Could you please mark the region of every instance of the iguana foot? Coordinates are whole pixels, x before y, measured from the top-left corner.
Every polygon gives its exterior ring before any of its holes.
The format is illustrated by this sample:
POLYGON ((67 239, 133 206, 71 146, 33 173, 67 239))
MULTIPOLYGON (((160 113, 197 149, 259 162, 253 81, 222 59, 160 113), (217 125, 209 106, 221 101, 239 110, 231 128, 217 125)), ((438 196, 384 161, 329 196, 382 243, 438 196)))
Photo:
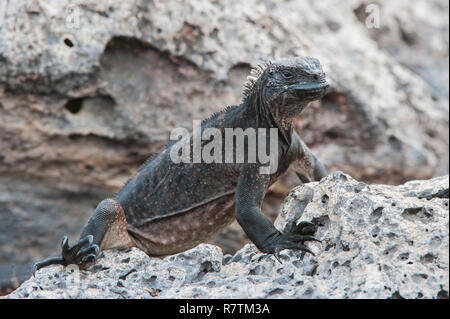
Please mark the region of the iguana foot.
POLYGON ((311 241, 322 242, 313 236, 312 235, 316 232, 316 227, 312 222, 303 221, 296 225, 289 227, 285 233, 281 233, 276 237, 275 237, 270 246, 274 256, 282 264, 280 257, 280 252, 285 249, 295 249, 299 250, 315 255, 308 247, 304 245, 304 241, 311 241))
POLYGON ((97 255, 99 254, 99 249, 98 245, 92 245, 93 237, 91 234, 79 240, 75 245, 69 247, 69 241, 67 236, 64 237, 61 244, 62 251, 60 256, 49 258, 42 261, 34 264, 33 274, 38 270, 44 267, 54 264, 58 264, 66 266, 70 264, 74 264, 79 266, 81 268, 85 268, 91 264, 96 262, 97 255))
POLYGON ((93 235, 88 235, 81 239, 75 244, 71 248, 69 245, 69 241, 66 235, 61 242, 62 250, 62 256, 65 262, 65 265, 74 264, 78 265, 81 268, 85 268, 91 264, 96 262, 96 258, 100 251, 98 245, 93 245, 93 235))

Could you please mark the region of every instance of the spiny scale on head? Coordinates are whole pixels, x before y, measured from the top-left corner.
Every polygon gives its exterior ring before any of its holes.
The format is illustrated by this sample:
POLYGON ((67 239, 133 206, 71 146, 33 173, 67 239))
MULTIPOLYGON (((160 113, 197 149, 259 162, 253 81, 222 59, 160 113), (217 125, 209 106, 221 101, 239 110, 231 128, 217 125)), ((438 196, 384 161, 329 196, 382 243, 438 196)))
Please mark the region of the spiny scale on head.
POLYGON ((270 61, 259 64, 251 69, 250 74, 247 78, 247 80, 244 84, 244 90, 243 92, 244 98, 248 96, 253 88, 254 85, 267 68, 268 67, 272 64, 272 61, 268 60, 270 61))

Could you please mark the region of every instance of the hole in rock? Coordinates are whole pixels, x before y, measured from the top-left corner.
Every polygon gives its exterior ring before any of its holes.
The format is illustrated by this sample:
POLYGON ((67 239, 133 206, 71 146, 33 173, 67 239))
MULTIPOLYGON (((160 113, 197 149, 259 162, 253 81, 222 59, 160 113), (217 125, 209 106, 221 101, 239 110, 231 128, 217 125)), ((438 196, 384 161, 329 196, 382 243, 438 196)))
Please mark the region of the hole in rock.
POLYGON ((63 41, 66 46, 71 48, 74 47, 74 43, 68 38, 65 38, 63 41))
POLYGON ((83 106, 83 98, 73 98, 75 99, 70 99, 65 105, 64 107, 71 113, 74 114, 76 114, 80 112, 83 106))

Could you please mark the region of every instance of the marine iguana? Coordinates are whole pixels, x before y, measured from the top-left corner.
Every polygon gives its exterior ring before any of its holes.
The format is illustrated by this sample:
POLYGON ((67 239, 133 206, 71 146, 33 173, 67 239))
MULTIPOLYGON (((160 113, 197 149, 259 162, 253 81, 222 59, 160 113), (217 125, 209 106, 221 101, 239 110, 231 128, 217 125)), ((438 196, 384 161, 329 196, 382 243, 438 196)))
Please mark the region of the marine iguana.
MULTIPOLYGON (((84 269, 95 262, 101 249, 137 247, 151 256, 169 255, 184 251, 212 238, 236 218, 247 235, 261 252, 272 254, 278 259, 279 252, 284 249, 296 249, 313 253, 303 242, 308 241, 318 241, 313 235, 315 226, 309 222, 292 225, 282 233, 264 216, 260 208, 267 189, 292 166, 303 183, 318 180, 327 175, 325 168, 302 141, 294 129, 294 120, 311 101, 320 99, 329 87, 319 61, 311 57, 297 57, 276 62, 269 62, 254 68, 245 85, 244 96, 240 105, 229 107, 201 123, 201 130, 216 128, 222 132, 227 128, 255 129, 258 136, 258 128, 277 128, 278 147, 276 155, 278 166, 269 174, 261 174, 262 161, 250 162, 246 153, 244 163, 233 161, 229 163, 174 163, 169 152, 178 145, 176 141, 168 145, 165 150, 148 160, 114 197, 100 202, 82 231, 79 241, 71 246, 67 237, 63 237, 61 254, 36 263, 33 271, 52 264, 70 265, 75 264, 84 269)), ((18 268, 14 279, 14 270, 3 268, 0 272, 0 289, 8 285, 16 285, 25 278, 19 274, 29 273, 32 269, 18 268)), ((249 139, 245 138, 245 151, 250 149, 249 139)), ((192 149, 194 136, 187 139, 192 149)), ((262 140, 269 145, 269 135, 262 140)), ((233 149, 233 160, 237 149, 233 149)))

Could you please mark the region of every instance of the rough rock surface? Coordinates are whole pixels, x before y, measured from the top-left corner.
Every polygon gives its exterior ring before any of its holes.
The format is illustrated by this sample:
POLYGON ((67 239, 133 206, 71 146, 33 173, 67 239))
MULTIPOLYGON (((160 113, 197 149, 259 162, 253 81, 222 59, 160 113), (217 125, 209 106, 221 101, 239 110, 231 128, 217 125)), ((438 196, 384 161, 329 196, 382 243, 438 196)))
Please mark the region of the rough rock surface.
POLYGON ((317 257, 290 250, 282 251, 282 265, 273 256, 260 253, 253 245, 246 245, 233 256, 222 254, 220 247, 204 244, 183 253, 161 259, 149 257, 135 248, 125 251, 105 251, 97 264, 86 271, 54 266, 39 270, 36 277, 29 280, 5 298, 249 298, 448 298, 449 284, 449 176, 445 176, 425 181, 413 181, 400 186, 370 185, 360 182, 341 172, 335 172, 319 182, 304 185, 292 190, 286 199, 281 213, 275 224, 281 230, 289 223, 311 219, 318 227, 317 235, 323 242, 309 244, 317 257))
MULTIPOLYGON (((332 83, 332 92, 305 112, 297 125, 302 137, 330 170, 339 169, 365 182, 399 183, 411 179, 423 179, 448 173, 448 95, 441 89, 448 86, 448 70, 443 67, 448 56, 448 40, 441 35, 448 34, 448 1, 417 1, 420 10, 411 9, 408 1, 381 1, 381 28, 376 30, 365 28, 365 1, 303 1, 257 0, 224 2, 204 0, 196 1, 90 0, 5 0, 0 2, 0 175, 13 179, 0 201, 0 214, 14 212, 14 229, 29 236, 8 237, 9 251, 0 245, 0 263, 21 263, 27 250, 27 261, 47 257, 47 251, 57 249, 51 240, 46 247, 39 231, 32 231, 21 221, 16 205, 27 206, 30 223, 38 224, 39 208, 51 203, 45 199, 40 202, 38 189, 33 196, 35 205, 18 202, 16 194, 37 180, 46 189, 58 188, 62 190, 52 204, 55 211, 60 212, 59 218, 48 218, 48 229, 58 229, 58 220, 74 211, 77 216, 86 216, 93 196, 99 201, 117 191, 147 157, 161 149, 168 139, 170 128, 191 127, 193 119, 201 119, 227 105, 239 102, 243 84, 251 65, 263 60, 298 55, 313 55, 321 60, 332 83), (72 197, 89 204, 73 205, 72 197), (95 187, 95 194, 85 191, 95 187)), ((235 223, 231 230, 216 241, 228 251, 236 251, 231 239, 245 237, 235 223)), ((285 178, 285 191, 296 183, 285 178)), ((71 234, 74 229, 64 226, 60 230, 71 234)), ((276 208, 265 211, 273 217, 276 208)))
MULTIPOLYGON (((430 84, 437 98, 442 99, 443 105, 448 104, 449 88, 447 84, 449 80, 449 22, 448 15, 441 13, 449 11, 449 3, 445 1, 433 1, 421 0, 415 1, 413 6, 409 1, 395 0, 382 2, 381 10, 382 14, 380 28, 368 29, 370 35, 381 47, 394 56, 396 60, 419 75, 430 84)), ((373 2, 366 2, 359 0, 353 0, 354 11, 362 23, 367 19, 366 10, 366 5, 373 2)))

